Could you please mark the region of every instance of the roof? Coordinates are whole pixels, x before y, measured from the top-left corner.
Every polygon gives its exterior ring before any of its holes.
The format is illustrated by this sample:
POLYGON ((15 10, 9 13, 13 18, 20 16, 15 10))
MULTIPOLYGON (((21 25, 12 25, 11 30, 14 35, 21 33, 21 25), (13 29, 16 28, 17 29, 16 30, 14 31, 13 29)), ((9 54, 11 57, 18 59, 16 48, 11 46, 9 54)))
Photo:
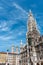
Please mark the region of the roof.
MULTIPOLYGON (((8 54, 12 54, 17 55, 17 53, 13 52, 15 53, 8 52, 8 54)), ((0 54, 7 54, 7 52, 0 52, 0 54)))

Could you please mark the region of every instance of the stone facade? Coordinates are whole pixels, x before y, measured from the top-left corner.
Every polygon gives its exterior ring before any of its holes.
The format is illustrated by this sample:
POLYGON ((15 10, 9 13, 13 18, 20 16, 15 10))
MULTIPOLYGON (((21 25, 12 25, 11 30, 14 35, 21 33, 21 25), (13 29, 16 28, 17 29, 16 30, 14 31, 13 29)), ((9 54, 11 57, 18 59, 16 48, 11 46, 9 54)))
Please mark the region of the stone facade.
POLYGON ((7 49, 7 52, 0 52, 0 65, 19 65, 19 57, 18 48, 16 46, 16 51, 14 51, 14 45, 12 45, 12 49, 10 53, 9 53, 7 49))
POLYGON ((35 20, 31 11, 30 9, 29 13, 29 17, 27 27, 27 31, 26 35, 27 41, 25 46, 23 47, 24 46, 21 47, 22 51, 20 53, 20 57, 21 55, 20 60, 20 65, 43 65, 43 36, 41 36, 37 27, 37 25, 36 20, 35 20))

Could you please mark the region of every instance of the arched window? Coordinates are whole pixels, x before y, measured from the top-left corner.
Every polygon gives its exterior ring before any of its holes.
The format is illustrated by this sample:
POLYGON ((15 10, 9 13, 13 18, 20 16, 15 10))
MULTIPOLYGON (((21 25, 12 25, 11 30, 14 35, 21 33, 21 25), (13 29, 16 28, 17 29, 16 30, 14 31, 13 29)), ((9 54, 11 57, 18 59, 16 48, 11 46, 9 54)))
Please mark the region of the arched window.
POLYGON ((39 63, 36 64, 39 65, 39 63))
POLYGON ((7 64, 9 65, 9 63, 7 64))
POLYGON ((28 41, 29 47, 32 43, 32 40, 29 36, 28 41))

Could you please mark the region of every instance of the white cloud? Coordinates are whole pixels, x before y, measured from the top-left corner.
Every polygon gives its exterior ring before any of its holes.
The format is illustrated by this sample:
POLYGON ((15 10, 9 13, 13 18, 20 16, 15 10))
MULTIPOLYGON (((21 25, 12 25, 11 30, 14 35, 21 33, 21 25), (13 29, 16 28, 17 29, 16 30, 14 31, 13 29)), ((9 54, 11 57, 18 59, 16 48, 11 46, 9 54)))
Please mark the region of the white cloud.
POLYGON ((24 31, 20 31, 20 33, 18 30, 18 35, 20 35, 20 36, 24 34, 26 33, 24 31))
POLYGON ((0 7, 0 10, 4 9, 1 5, 0 7))
POLYGON ((4 37, 3 40, 8 40, 12 38, 11 36, 7 36, 9 37, 4 37))
POLYGON ((5 41, 9 40, 13 38, 13 36, 0 36, 0 39, 5 41))
POLYGON ((3 21, 0 25, 0 31, 8 31, 9 28, 8 27, 7 23, 3 21))
POLYGON ((5 27, 0 30, 2 31, 8 31, 8 27, 5 27))
POLYGON ((22 7, 15 3, 13 3, 13 7, 14 6, 18 9, 27 14, 28 14, 22 7))
POLYGON ((25 26, 21 26, 18 31, 18 35, 20 35, 20 36, 24 34, 26 34, 26 30, 25 26))
POLYGON ((0 28, 4 27, 8 24, 4 21, 2 22, 1 20, 0 28))
MULTIPOLYGON (((9 21, 5 21, 2 24, 0 24, 0 31, 4 32, 3 31, 8 31, 8 34, 12 36, 6 36, 4 35, 4 36, 0 36, 0 39, 4 40, 5 41, 5 40, 16 39, 18 37, 18 35, 22 35, 24 32, 23 30, 22 31, 20 30, 20 32, 19 32, 19 29, 18 30, 17 29, 15 31, 13 30, 13 31, 10 30, 11 27, 10 26, 12 26, 12 25, 17 23, 18 24, 18 20, 9 20, 9 21), (15 35, 13 36, 13 32, 15 35), (17 33, 17 34, 16 34, 17 33)), ((28 13, 20 6, 18 4, 15 3, 13 3, 13 6, 15 6, 17 9, 18 11, 17 13, 19 13, 19 10, 21 14, 20 15, 18 15, 18 17, 15 14, 11 14, 15 16, 14 19, 20 19, 21 20, 21 18, 26 18, 26 15, 28 15, 28 13)), ((24 19, 23 19, 24 20, 24 19)), ((20 29, 21 29, 21 28, 20 29)), ((22 28, 23 29, 23 28, 22 28)), ((6 33, 5 33, 6 34, 6 33)))
POLYGON ((19 32, 18 35, 22 35, 22 32, 19 32))

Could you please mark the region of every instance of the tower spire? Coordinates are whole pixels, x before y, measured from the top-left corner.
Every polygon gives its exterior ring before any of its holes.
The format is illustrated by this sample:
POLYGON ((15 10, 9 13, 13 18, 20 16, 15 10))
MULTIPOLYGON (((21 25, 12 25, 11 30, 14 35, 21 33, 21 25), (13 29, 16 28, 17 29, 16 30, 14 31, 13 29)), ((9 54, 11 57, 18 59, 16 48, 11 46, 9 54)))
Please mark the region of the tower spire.
POLYGON ((23 49, 23 44, 21 39, 20 46, 20 53, 23 49))
POLYGON ((20 45, 22 48, 23 44, 21 39, 20 45))
POLYGON ((27 16, 33 16, 31 9, 29 11, 29 15, 27 16))
POLYGON ((28 31, 32 31, 36 29, 37 29, 36 20, 35 20, 31 11, 30 9, 29 12, 29 16, 28 14, 29 19, 28 17, 28 22, 27 27, 28 31))
POLYGON ((14 44, 12 44, 12 53, 14 53, 14 44))

